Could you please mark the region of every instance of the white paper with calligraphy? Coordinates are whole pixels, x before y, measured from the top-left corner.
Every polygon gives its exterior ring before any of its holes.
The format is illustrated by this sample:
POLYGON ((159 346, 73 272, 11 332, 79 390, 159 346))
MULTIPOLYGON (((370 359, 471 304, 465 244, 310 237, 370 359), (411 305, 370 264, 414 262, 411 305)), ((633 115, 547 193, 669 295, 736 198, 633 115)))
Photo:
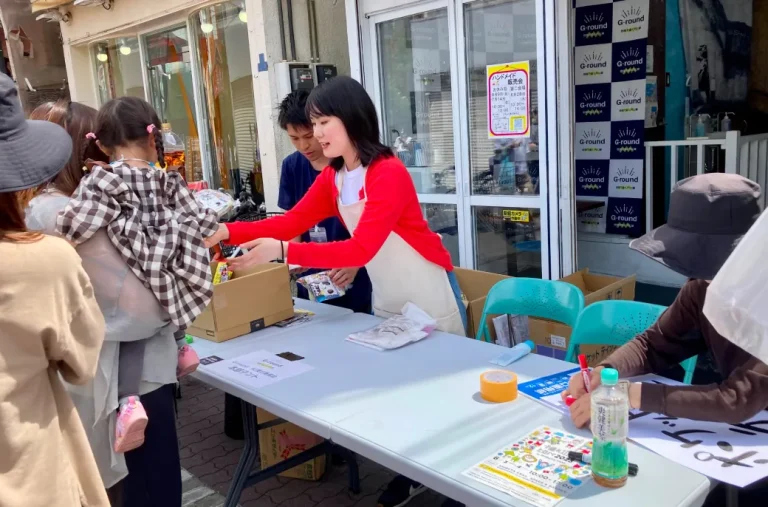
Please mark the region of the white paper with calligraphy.
POLYGON ((557 429, 544 426, 533 431, 495 453, 480 463, 465 471, 464 475, 537 507, 546 507, 553 506, 591 478, 591 466, 568 461, 568 451, 591 453, 591 440, 557 429))
MULTIPOLYGON (((741 487, 768 477, 768 411, 763 411, 755 417, 739 425, 696 421, 676 418, 633 410, 630 414, 629 437, 633 442, 669 459, 714 479, 741 487)), ((540 396, 532 395, 527 392, 527 384, 535 384, 539 379, 519 385, 520 392, 568 416, 568 409, 559 398, 559 393, 542 392, 540 396)), ((678 382, 654 375, 646 375, 630 379, 634 381, 663 383, 669 385, 683 385, 678 382)))
POLYGON ((490 139, 517 137, 530 137, 530 65, 528 61, 494 65, 487 65, 487 94, 488 134, 490 139))
POLYGON ((201 360, 201 367, 208 373, 214 374, 250 389, 257 389, 306 372, 314 368, 302 361, 290 361, 265 351, 257 351, 237 358, 224 360, 218 359, 214 361, 205 358, 201 360))

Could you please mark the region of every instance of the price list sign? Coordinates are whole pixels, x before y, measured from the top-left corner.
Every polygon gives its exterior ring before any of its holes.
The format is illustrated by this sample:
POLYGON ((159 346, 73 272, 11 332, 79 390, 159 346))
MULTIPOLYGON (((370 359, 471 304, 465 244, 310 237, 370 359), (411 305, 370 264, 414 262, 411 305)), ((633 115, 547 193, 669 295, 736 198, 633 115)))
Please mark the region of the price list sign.
POLYGON ((487 66, 488 135, 490 139, 517 137, 530 137, 530 61, 492 65, 487 66))

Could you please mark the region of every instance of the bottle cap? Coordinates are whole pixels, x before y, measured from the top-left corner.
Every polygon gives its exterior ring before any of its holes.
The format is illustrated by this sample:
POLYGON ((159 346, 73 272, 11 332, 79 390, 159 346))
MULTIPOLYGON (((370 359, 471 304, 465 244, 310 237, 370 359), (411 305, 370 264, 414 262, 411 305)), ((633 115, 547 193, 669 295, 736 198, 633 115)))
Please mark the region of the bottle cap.
POLYGON ((601 371, 601 383, 604 385, 616 385, 619 379, 619 375, 617 370, 612 368, 606 368, 601 371))
POLYGON ((531 340, 527 340, 524 342, 522 342, 526 345, 533 351, 535 348, 535 343, 531 340))

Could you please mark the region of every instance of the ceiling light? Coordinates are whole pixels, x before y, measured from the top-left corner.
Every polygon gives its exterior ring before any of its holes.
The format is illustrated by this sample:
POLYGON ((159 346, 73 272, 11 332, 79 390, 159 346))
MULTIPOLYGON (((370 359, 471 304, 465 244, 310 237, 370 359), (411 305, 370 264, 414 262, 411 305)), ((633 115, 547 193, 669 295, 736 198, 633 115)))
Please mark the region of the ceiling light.
POLYGON ((131 54, 132 50, 130 46, 126 45, 121 45, 119 49, 119 50, 122 55, 127 56, 131 54))
POLYGON ((210 23, 204 22, 200 24, 200 27, 201 31, 205 34, 209 34, 213 32, 214 28, 214 25, 210 23))
POLYGON ((108 60, 108 56, 106 53, 100 52, 96 55, 97 60, 101 62, 107 62, 108 60))
POLYGON ((247 13, 244 9, 240 9, 238 16, 239 20, 244 23, 247 23, 247 13))

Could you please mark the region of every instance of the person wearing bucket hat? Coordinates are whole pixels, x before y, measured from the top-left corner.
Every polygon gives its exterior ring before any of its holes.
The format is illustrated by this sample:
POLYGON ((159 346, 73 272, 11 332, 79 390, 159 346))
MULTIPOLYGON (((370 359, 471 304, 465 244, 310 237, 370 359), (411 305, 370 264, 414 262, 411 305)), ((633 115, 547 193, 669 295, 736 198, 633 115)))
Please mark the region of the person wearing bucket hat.
MULTIPOLYGON (((709 322, 703 311, 708 286, 730 254, 760 215, 760 186, 736 174, 711 173, 686 179, 678 184, 672 193, 667 224, 632 242, 631 248, 690 278, 682 288, 676 299, 653 326, 617 350, 593 370, 591 388, 599 385, 600 371, 605 367, 616 368, 623 377, 662 372, 690 357, 709 351, 724 381, 719 384, 695 386, 672 386, 649 383, 633 383, 630 388, 630 404, 634 408, 675 417, 717 422, 740 423, 752 417, 768 407, 768 366, 721 336, 709 322)), ((589 421, 589 397, 580 379, 573 377, 565 394, 578 399, 570 407, 572 419, 577 426, 584 427, 589 421)))
POLYGON ((39 187, 52 179, 68 161, 72 150, 70 138, 62 128, 51 123, 25 120, 15 85, 9 77, 0 75, 0 256, 3 260, 0 281, 3 292, 0 304, 0 426, 3 435, 0 444, 0 505, 110 506, 80 418, 60 379, 76 384, 88 383, 94 376, 105 329, 105 324, 88 278, 74 249, 63 240, 26 229, 24 208, 39 187))

